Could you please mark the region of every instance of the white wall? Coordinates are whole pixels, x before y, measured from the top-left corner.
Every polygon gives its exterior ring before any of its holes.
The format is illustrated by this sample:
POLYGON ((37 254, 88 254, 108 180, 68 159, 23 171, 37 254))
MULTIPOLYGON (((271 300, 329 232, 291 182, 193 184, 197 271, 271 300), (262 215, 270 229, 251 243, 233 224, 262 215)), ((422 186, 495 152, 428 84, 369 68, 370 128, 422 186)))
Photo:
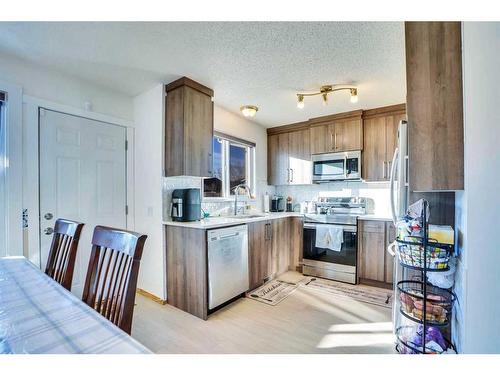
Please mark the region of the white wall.
POLYGON ((16 84, 23 87, 23 94, 43 99, 81 109, 83 109, 85 101, 89 101, 93 104, 92 111, 128 120, 133 119, 133 114, 132 97, 83 81, 67 75, 62 74, 49 68, 41 67, 16 58, 0 55, 0 81, 4 81, 12 84, 16 84))
POLYGON ((163 84, 159 85, 135 97, 133 101, 135 130, 135 168, 134 172, 135 188, 135 231, 148 235, 145 246, 141 263, 138 287, 147 291, 161 298, 166 300, 164 232, 162 222, 163 201, 162 201, 163 171, 163 109, 164 105, 163 84))
POLYGON ((456 289, 460 302, 459 317, 463 317, 461 323, 456 325, 459 348, 463 353, 500 353, 500 250, 498 236, 500 225, 500 150, 500 114, 498 107, 500 100, 500 48, 500 23, 473 23, 465 22, 463 26, 463 60, 465 148, 465 191, 457 195, 456 202, 458 211, 457 218, 461 252, 456 289))
POLYGON ((256 170, 256 190, 255 195, 259 198, 260 195, 264 193, 267 187, 267 131, 263 126, 248 120, 241 115, 237 115, 223 108, 216 105, 214 108, 214 129, 223 133, 237 137, 252 142, 256 143, 255 154, 256 160, 255 164, 256 170))

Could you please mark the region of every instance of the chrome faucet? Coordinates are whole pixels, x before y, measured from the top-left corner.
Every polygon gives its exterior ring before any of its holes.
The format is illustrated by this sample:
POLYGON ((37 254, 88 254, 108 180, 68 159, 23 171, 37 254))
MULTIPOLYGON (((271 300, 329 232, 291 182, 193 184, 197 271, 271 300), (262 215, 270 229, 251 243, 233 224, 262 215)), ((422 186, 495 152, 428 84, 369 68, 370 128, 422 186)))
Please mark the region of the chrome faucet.
POLYGON ((248 185, 244 184, 240 184, 233 188, 235 197, 234 210, 234 215, 236 216, 238 213, 237 203, 238 201, 238 192, 240 188, 244 188, 247 192, 249 197, 251 197, 251 189, 248 185))

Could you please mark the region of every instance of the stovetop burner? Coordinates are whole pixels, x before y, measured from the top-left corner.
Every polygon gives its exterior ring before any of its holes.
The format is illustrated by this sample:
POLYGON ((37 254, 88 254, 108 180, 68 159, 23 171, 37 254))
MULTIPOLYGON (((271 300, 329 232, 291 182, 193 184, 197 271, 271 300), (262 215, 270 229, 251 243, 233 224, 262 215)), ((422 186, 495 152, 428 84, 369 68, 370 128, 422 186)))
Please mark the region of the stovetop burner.
POLYGON ((358 216, 366 214, 366 198, 360 197, 334 197, 326 198, 324 197, 319 199, 317 206, 318 213, 314 214, 305 214, 305 222, 351 225, 356 225, 358 216))

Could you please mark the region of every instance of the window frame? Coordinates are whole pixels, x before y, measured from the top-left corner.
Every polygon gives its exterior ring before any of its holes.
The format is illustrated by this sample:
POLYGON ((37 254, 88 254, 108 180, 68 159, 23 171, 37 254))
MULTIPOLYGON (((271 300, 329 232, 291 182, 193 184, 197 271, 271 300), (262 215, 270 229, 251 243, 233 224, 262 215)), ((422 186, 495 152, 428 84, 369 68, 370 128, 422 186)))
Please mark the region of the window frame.
POLYGON ((221 154, 222 174, 222 186, 221 197, 204 197, 203 200, 211 200, 232 199, 234 195, 230 188, 230 170, 229 166, 230 150, 231 145, 238 147, 245 148, 246 150, 246 175, 245 177, 252 192, 252 194, 255 194, 256 183, 255 178, 256 173, 255 168, 255 150, 256 144, 245 140, 218 132, 214 132, 213 137, 222 140, 221 154))

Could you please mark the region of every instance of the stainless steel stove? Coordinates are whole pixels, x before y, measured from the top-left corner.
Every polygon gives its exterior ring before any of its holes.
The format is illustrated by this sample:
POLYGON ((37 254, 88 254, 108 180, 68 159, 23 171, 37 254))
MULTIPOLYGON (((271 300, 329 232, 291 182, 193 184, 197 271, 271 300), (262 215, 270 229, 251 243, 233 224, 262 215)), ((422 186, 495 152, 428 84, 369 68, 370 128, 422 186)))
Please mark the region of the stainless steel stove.
POLYGON ((344 198, 322 198, 317 204, 317 214, 305 214, 303 234, 304 238, 303 245, 303 273, 306 275, 316 276, 349 283, 356 284, 357 280, 357 217, 366 214, 366 198, 352 197, 344 198), (319 225, 333 226, 342 228, 343 232, 343 242, 340 251, 336 251, 329 249, 316 246, 316 232, 319 225))

